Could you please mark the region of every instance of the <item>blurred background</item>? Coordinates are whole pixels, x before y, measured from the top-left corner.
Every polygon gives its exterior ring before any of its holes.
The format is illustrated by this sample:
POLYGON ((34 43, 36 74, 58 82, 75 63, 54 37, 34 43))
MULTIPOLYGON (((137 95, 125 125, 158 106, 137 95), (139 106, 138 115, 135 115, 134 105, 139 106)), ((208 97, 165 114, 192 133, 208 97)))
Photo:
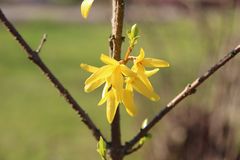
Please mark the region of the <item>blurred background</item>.
MULTIPOLYGON (((140 95, 135 96, 138 109, 138 114, 133 118, 128 116, 125 110, 121 105, 121 123, 123 142, 129 140, 138 132, 142 122, 146 118, 150 119, 189 83, 204 72, 221 57, 240 43, 240 0, 127 0, 126 7, 124 34, 131 25, 138 23, 141 37, 137 46, 132 54, 138 55, 140 46, 144 48, 147 56, 159 58, 166 60, 172 64, 170 68, 163 69, 152 79, 156 92, 160 94, 161 100, 157 103, 151 102, 140 95)), ((27 59, 24 52, 1 24, 0 29, 0 160, 61 160, 100 159, 96 151, 96 142, 87 128, 83 125, 78 116, 69 106, 45 77, 41 73, 38 68, 27 59)), ((90 75, 80 69, 79 64, 84 63, 100 66, 99 57, 101 53, 108 53, 108 38, 111 32, 111 0, 96 0, 90 13, 88 21, 82 19, 79 8, 82 1, 76 0, 0 0, 0 7, 31 46, 36 49, 44 32, 48 34, 48 39, 41 53, 41 57, 89 114, 108 138, 110 137, 109 127, 105 114, 105 107, 96 107, 100 98, 101 88, 90 94, 84 93, 83 88, 84 80, 90 75)), ((239 73, 240 63, 240 57, 238 56, 219 71, 203 85, 199 88, 197 92, 179 105, 158 124, 151 132, 153 136, 151 140, 146 142, 143 148, 130 156, 126 157, 127 160, 217 160, 221 159, 236 160, 240 159, 240 77, 239 73)), ((128 42, 125 42, 122 51, 126 49, 128 42)))

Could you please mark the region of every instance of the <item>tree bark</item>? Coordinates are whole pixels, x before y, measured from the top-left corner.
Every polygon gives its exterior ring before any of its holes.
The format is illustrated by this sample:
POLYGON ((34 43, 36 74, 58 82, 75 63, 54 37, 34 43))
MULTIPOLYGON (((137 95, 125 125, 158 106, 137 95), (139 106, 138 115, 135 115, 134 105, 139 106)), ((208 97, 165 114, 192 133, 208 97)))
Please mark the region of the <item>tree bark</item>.
POLYGON ((123 25, 124 13, 125 1, 123 0, 112 0, 112 34, 113 53, 113 57, 117 60, 120 60, 121 56, 121 49, 123 37, 122 36, 123 25))
MULTIPOLYGON (((124 5, 124 0, 112 0, 112 31, 111 42, 112 46, 110 46, 112 55, 115 58, 113 59, 120 60, 121 58, 121 53, 122 39, 123 41, 122 35, 123 25, 124 13, 124 9, 125 3, 124 5)), ((112 159, 113 160, 122 160, 124 156, 123 152, 122 151, 121 137, 120 122, 120 113, 119 106, 116 112, 115 117, 111 125, 111 140, 110 155, 112 159)))
POLYGON ((113 160, 122 160, 124 155, 123 156, 122 149, 121 139, 120 120, 120 116, 119 107, 116 112, 115 117, 112 124, 111 125, 111 138, 112 136, 111 143, 110 155, 112 159, 113 160))

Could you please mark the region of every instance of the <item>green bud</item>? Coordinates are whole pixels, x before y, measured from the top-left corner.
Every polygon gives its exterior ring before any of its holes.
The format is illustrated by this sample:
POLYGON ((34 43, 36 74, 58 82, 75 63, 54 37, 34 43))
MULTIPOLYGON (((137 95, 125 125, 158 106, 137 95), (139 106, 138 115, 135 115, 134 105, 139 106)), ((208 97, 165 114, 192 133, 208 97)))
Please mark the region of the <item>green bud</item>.
POLYGON ((131 27, 130 31, 129 29, 127 33, 129 40, 130 46, 133 46, 137 44, 137 40, 140 36, 139 35, 139 30, 137 26, 137 24, 135 24, 131 27))
POLYGON ((138 145, 143 145, 146 141, 152 138, 152 135, 148 133, 148 134, 141 138, 138 143, 140 144, 138 145))
POLYGON ((106 151, 107 149, 106 144, 102 137, 100 137, 99 142, 97 144, 97 151, 100 155, 102 159, 102 160, 106 160, 106 151))
POLYGON ((131 37, 134 38, 138 37, 139 36, 138 33, 139 35, 139 30, 137 26, 137 24, 134 24, 131 28, 131 37))

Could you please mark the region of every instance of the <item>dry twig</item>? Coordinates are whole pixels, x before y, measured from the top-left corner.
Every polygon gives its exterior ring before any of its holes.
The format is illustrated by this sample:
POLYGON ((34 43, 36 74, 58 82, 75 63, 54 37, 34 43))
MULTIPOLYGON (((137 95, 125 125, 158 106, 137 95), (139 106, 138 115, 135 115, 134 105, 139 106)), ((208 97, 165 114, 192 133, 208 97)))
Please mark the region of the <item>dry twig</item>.
POLYGON ((131 140, 128 143, 127 141, 123 149, 125 153, 126 154, 131 153, 138 150, 142 146, 135 148, 133 148, 139 141, 142 138, 159 122, 167 113, 173 109, 176 105, 182 101, 187 97, 192 94, 196 92, 197 87, 201 85, 206 80, 210 77, 219 69, 223 66, 230 60, 236 56, 240 51, 240 44, 223 58, 220 60, 214 65, 205 73, 199 77, 194 81, 190 84, 185 87, 185 89, 169 102, 150 122, 145 128, 140 130, 138 134, 131 140))
POLYGON ((40 53, 42 48, 46 42, 47 40, 47 34, 43 34, 43 36, 39 45, 39 46, 36 51, 38 53, 40 53))
POLYGON ((44 36, 41 42, 37 51, 33 51, 26 41, 23 38, 15 28, 6 17, 0 8, 0 20, 3 24, 16 40, 23 48, 27 55, 30 60, 39 67, 44 74, 53 84, 60 93, 65 99, 79 115, 84 124, 92 131, 92 133, 96 139, 97 140, 99 140, 100 136, 106 141, 106 140, 100 131, 88 115, 76 101, 62 84, 44 63, 39 56, 38 53, 41 49, 46 39, 44 36))

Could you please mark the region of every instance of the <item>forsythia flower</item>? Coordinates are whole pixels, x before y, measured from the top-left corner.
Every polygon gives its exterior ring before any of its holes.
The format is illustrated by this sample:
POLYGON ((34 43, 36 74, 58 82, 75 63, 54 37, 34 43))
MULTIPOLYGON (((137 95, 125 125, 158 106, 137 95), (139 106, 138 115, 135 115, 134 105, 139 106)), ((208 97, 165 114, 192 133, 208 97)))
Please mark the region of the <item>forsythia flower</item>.
POLYGON ((81 64, 81 67, 86 70, 93 73, 85 82, 85 92, 90 92, 94 90, 100 86, 105 83, 105 87, 104 87, 102 95, 102 99, 100 100, 99 105, 104 104, 107 100, 107 118, 110 124, 112 122, 119 104, 122 100, 123 98, 123 94, 124 90, 123 87, 124 81, 124 77, 122 76, 133 77, 131 76, 136 76, 136 74, 123 64, 103 54, 102 54, 100 58, 101 61, 106 64, 102 68, 98 68, 84 64, 81 64))
POLYGON ((144 83, 148 88, 149 90, 153 90, 153 88, 148 78, 149 77, 157 72, 160 69, 155 69, 151 71, 147 71, 146 72, 145 67, 157 67, 155 68, 169 67, 169 63, 165 61, 159 59, 151 58, 145 58, 145 53, 143 49, 141 48, 138 58, 137 56, 134 62, 134 66, 133 64, 132 70, 137 73, 139 77, 144 83))
POLYGON ((82 16, 86 19, 87 18, 92 5, 94 1, 95 0, 83 0, 82 4, 81 5, 81 12, 82 16))
POLYGON ((124 63, 123 65, 124 61, 118 61, 103 54, 101 55, 100 59, 105 65, 99 68, 85 64, 79 65, 85 70, 93 74, 85 81, 85 86, 84 88, 85 92, 91 92, 105 83, 102 93, 102 97, 98 104, 99 105, 103 105, 106 101, 106 113, 108 122, 112 123, 117 109, 120 103, 123 103, 125 107, 128 114, 132 116, 136 114, 136 107, 134 101, 134 90, 154 101, 158 101, 159 97, 154 91, 152 86, 148 78, 154 74, 159 70, 155 69, 148 71, 146 71, 144 67, 168 67, 169 65, 168 63, 162 60, 155 59, 149 58, 144 58, 144 52, 142 48, 139 56, 135 58, 133 67, 130 70, 124 63))

